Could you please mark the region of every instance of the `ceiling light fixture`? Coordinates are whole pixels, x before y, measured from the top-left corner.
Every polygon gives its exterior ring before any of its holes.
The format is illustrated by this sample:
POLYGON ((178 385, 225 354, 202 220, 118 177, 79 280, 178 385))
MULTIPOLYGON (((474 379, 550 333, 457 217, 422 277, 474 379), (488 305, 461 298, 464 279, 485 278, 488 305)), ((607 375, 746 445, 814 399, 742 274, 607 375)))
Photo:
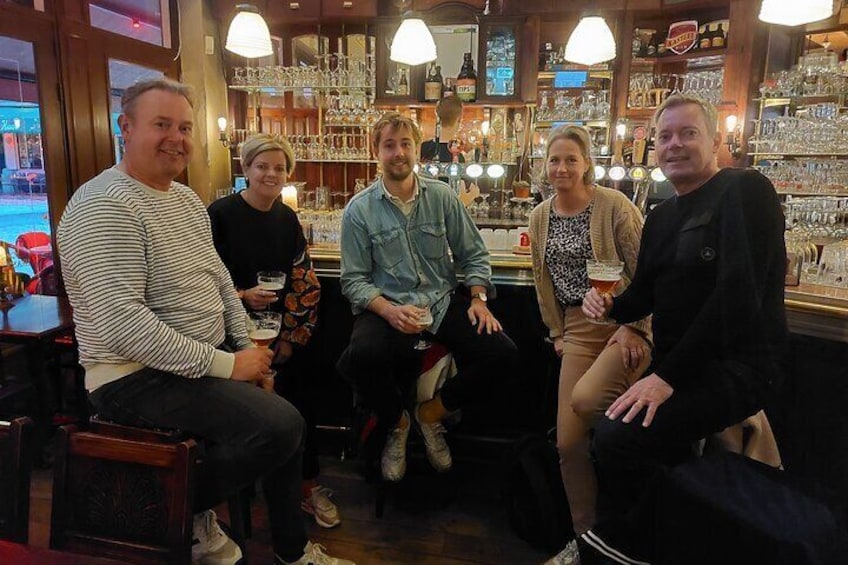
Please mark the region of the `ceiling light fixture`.
POLYGON ((803 2, 791 2, 787 0, 763 0, 759 16, 760 20, 767 23, 789 26, 795 26, 823 20, 832 16, 834 4, 832 0, 807 0, 803 2))
POLYGON ((246 58, 256 58, 268 56, 274 54, 269 30, 267 25, 256 6, 249 4, 240 4, 236 6, 237 12, 232 21, 229 28, 225 45, 225 49, 246 58))
POLYGON ((568 40, 565 51, 565 59, 568 61, 589 66, 614 59, 616 55, 616 45, 614 37, 604 18, 600 16, 583 16, 568 40))
POLYGON ((433 61, 437 58, 437 50, 432 34, 424 21, 412 12, 406 12, 400 25, 393 38, 390 50, 390 59, 395 62, 413 66, 433 61))

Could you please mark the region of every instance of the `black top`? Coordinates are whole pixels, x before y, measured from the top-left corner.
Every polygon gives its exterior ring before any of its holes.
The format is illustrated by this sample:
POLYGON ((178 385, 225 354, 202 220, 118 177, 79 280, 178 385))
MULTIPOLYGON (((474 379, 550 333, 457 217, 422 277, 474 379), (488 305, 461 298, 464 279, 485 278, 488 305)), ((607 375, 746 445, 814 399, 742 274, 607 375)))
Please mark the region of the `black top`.
MULTIPOLYGON (((421 148, 421 160, 428 162, 437 160, 442 163, 451 163, 453 158, 448 148, 448 142, 438 142, 434 139, 423 142, 421 148)), ((463 155, 458 156, 458 162, 464 163, 465 161, 463 155)))
MULTIPOLYGON (((279 200, 275 200, 271 210, 264 212, 253 208, 238 193, 213 202, 208 208, 214 243, 219 255, 230 272, 235 286, 241 290, 257 286, 257 272, 269 270, 282 271, 287 275, 287 292, 291 287, 293 263, 306 251, 306 243, 301 226, 295 212, 279 200)), ((282 306, 282 300, 274 305, 282 306)))
POLYGON ((777 369, 786 334, 786 324, 783 300, 785 267, 784 218, 776 192, 768 179, 756 171, 737 169, 723 169, 693 193, 668 199, 651 212, 645 222, 637 268, 631 284, 623 294, 615 299, 610 316, 620 323, 635 321, 652 313, 655 349, 650 370, 674 386, 686 380, 688 373, 696 373, 710 360, 734 360, 749 366, 761 375, 772 376, 777 369))

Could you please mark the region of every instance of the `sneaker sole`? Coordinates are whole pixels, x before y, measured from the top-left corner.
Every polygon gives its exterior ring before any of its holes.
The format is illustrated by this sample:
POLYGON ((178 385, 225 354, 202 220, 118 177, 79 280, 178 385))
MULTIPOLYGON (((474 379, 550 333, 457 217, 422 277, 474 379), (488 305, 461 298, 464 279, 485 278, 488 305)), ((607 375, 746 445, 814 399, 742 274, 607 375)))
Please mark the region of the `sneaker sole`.
POLYGON ((310 506, 302 502, 301 509, 308 514, 312 515, 315 519, 316 523, 320 526, 324 528, 329 529, 333 528, 341 524, 341 520, 339 518, 334 522, 329 522, 324 520, 318 515, 314 511, 310 506))

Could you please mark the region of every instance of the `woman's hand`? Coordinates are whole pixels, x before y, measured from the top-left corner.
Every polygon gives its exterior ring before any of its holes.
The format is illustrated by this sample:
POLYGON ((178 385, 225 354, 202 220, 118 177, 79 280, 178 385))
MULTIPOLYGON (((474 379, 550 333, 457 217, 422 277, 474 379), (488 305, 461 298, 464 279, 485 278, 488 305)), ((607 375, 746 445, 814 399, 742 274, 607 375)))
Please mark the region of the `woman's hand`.
POLYGON ((276 293, 271 291, 265 290, 258 286, 247 289, 243 291, 243 301, 253 310, 262 310, 266 308, 270 305, 278 301, 276 293))
POLYGON ((558 358, 562 358, 564 354, 564 340, 562 336, 554 338, 553 344, 554 350, 558 358))
POLYGON ((626 368, 633 370, 639 367, 642 361, 650 354, 650 350, 646 341, 640 334, 628 326, 621 325, 618 329, 607 342, 608 347, 616 343, 620 345, 623 363, 626 368))
POLYGON ((591 288, 584 297, 582 308, 583 313, 588 319, 597 320, 604 318, 608 314, 612 307, 612 297, 608 294, 599 294, 596 289, 591 288))

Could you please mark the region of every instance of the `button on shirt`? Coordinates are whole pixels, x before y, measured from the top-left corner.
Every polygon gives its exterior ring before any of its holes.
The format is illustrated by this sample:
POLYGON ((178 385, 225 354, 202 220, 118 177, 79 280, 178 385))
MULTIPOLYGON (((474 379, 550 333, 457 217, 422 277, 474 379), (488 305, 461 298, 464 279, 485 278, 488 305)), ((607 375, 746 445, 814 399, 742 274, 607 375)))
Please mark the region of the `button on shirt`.
POLYGON ((418 195, 409 203, 394 203, 381 179, 354 197, 345 210, 342 226, 341 245, 341 290, 351 303, 354 314, 362 313, 375 298, 382 296, 396 304, 429 305, 435 321, 430 331, 436 332, 445 314, 453 291, 457 285, 457 272, 464 274, 466 285, 491 287, 490 256, 477 228, 461 202, 445 183, 416 176, 418 195), (412 206, 407 215, 400 206, 412 206))

